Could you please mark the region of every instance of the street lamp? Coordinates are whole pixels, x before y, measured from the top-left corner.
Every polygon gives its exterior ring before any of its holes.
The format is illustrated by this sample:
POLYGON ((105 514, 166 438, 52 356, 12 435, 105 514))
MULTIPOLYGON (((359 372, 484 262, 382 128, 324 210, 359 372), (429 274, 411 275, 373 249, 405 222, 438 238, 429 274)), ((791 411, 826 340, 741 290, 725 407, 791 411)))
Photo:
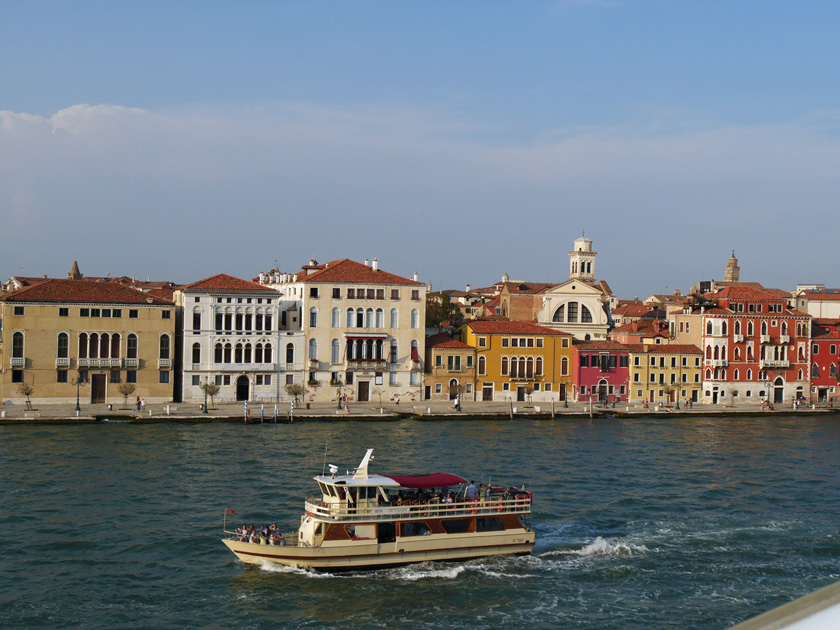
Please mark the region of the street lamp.
POLYGON ((85 382, 82 375, 81 371, 77 371, 77 376, 74 380, 73 384, 75 384, 77 388, 77 398, 75 410, 76 412, 80 412, 80 386, 85 382))

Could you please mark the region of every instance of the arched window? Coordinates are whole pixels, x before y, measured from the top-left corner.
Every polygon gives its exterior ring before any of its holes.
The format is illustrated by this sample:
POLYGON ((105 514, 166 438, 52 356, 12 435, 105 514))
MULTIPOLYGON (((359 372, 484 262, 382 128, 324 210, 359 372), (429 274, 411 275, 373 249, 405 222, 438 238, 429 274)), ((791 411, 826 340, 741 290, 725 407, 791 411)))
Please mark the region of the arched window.
POLYGON ((92 333, 89 337, 89 358, 99 358, 98 349, 99 351, 99 335, 96 333, 92 333))
POLYGON ((565 322, 565 305, 561 305, 555 312, 552 321, 557 323, 561 323, 565 322))
POLYGON ((159 359, 170 359, 170 337, 165 334, 160 336, 159 345, 159 359))
POLYGON ((224 345, 224 360, 223 362, 228 364, 232 363, 232 346, 229 342, 224 345))
POLYGON ((535 375, 540 377, 543 373, 543 361, 542 357, 537 357, 535 363, 535 375))
POLYGON ((214 347, 214 362, 218 364, 223 363, 223 347, 221 343, 216 343, 214 347))
POLYGON ((563 357, 561 360, 561 375, 563 376, 567 376, 568 374, 569 365, 569 361, 567 357, 563 357))
POLYGON ((708 319, 706 327, 706 334, 708 335, 712 335, 713 328, 712 321, 708 319))
POLYGON ((508 358, 504 356, 501 360, 501 375, 505 376, 508 375, 508 358))
POLYGON ((754 360, 754 357, 753 350, 752 346, 748 346, 747 349, 747 360, 750 361, 754 360))
MULTIPOLYGON (((81 333, 79 336, 78 350, 78 354, 79 358, 88 358, 88 344, 89 342, 87 333, 81 333)), ((131 335, 129 339, 132 337, 135 339, 135 356, 130 358, 136 358, 136 335, 131 335)))
POLYGON ((526 364, 526 377, 531 378, 534 376, 534 357, 528 357, 526 364))
POLYGON ((831 363, 829 369, 829 375, 831 378, 835 378, 837 374, 836 367, 834 363, 831 363))
POLYGON ((138 339, 137 335, 132 333, 128 335, 127 340, 127 352, 126 356, 130 359, 138 359, 138 339))
POLYGON ((768 330, 766 321, 762 321, 761 324, 761 335, 767 335, 767 330, 768 330))
POLYGON ((712 376, 712 373, 710 369, 707 369, 706 374, 706 380, 711 380, 712 376))
POLYGON ((798 359, 800 362, 805 360, 804 354, 804 350, 803 346, 799 346, 798 355, 798 359))
POLYGON ((397 308, 392 308, 390 311, 390 328, 398 328, 399 313, 397 308))
POLYGON ((192 346, 192 363, 197 364, 201 362, 201 348, 200 343, 194 343, 192 346))
POLYGON ((377 308, 375 314, 375 327, 379 329, 384 327, 384 309, 381 308, 377 308))
POLYGON ((99 356, 102 358, 109 358, 110 342, 110 337, 107 333, 100 336, 100 347, 99 356))
POLYGON ((411 309, 411 315, 410 326, 412 329, 416 329, 420 327, 419 313, 419 309, 411 309))
POLYGON ((244 347, 244 354, 243 363, 252 363, 252 347, 250 343, 246 343, 244 347))
POLYGON ((355 326, 358 328, 362 328, 365 326, 364 319, 364 311, 361 307, 356 310, 356 322, 355 326))
POLYGON ((110 358, 116 358, 120 357, 121 338, 119 333, 115 333, 111 335, 111 345, 110 358))
POLYGON ((736 382, 739 378, 739 370, 736 368, 734 371, 733 376, 734 380, 736 380, 736 382))
POLYGON ((259 364, 263 363, 263 343, 256 343, 254 349, 254 362, 259 364))
POLYGON ((724 320, 721 325, 721 329, 722 335, 726 336, 728 333, 728 325, 726 320, 724 320))
POLYGON ((740 360, 740 348, 736 346, 734 352, 734 358, 736 361, 740 360))
POLYGON ((337 306, 332 309, 332 315, 331 324, 334 329, 340 327, 340 310, 337 306))
POLYGON ((482 375, 486 375, 486 357, 482 355, 478 359, 478 374, 484 376, 482 375))
POLYGON ((309 360, 317 360, 318 356, 317 357, 318 351, 318 344, 316 339, 309 339, 309 360))
POLYGON ((57 358, 69 358, 69 337, 67 333, 61 333, 58 335, 57 352, 57 358))
POLYGON ((340 343, 338 339, 332 339, 331 344, 331 363, 335 365, 340 362, 340 343))
POLYGON ((318 307, 311 307, 309 314, 309 328, 313 328, 317 327, 318 313, 318 307))
POLYGON ((365 328, 374 328, 374 312, 372 308, 368 308, 365 312, 365 328))
POLYGON ((398 345, 396 339, 392 339, 390 345, 390 363, 397 363, 398 359, 398 345))
POLYGON ((713 358, 716 360, 717 360, 721 357, 719 356, 720 348, 717 346, 715 346, 714 349, 714 354, 713 358))
POLYGON ((707 360, 711 360, 712 358, 712 348, 711 346, 707 346, 706 351, 706 358, 707 360))
POLYGON ((243 362, 243 350, 242 343, 240 342, 235 345, 234 351, 234 362, 238 364, 243 362))
POLYGON ((752 372, 750 368, 749 370, 748 368, 746 377, 748 381, 751 381, 752 379, 752 372))
POLYGON ((741 334, 741 324, 740 320, 737 320, 734 325, 734 334, 739 335, 741 334))
POLYGON ((593 319, 590 311, 585 305, 581 305, 580 309, 581 311, 581 323, 592 323, 593 319))
POLYGON ((272 363, 272 346, 269 342, 264 345, 263 358, 263 363, 272 363))
POLYGON ((346 312, 346 327, 351 328, 355 326, 355 310, 352 308, 348 308, 346 312))
POLYGON ((798 379, 796 380, 803 380, 804 375, 802 369, 799 369, 798 374, 798 379))
POLYGON ((812 377, 817 378, 819 377, 819 367, 815 362, 812 366, 812 377))
POLYGON ((754 334, 754 325, 752 321, 748 321, 747 326, 747 336, 752 337, 754 334))
POLYGON ((295 353, 294 344, 288 343, 286 347, 286 363, 291 364, 295 363, 295 353))
POLYGON ((782 335, 786 335, 787 333, 787 322, 783 321, 781 324, 780 333, 782 335))

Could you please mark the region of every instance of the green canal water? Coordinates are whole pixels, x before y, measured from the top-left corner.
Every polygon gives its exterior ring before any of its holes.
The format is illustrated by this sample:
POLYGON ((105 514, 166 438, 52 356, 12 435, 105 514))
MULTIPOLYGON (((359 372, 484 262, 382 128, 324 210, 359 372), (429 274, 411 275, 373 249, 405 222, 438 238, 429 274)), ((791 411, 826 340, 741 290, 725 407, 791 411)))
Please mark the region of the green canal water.
POLYGON ((630 420, 325 422, 288 425, 188 424, 138 425, 115 423, 79 426, 0 426, 0 625, 4 628, 571 628, 720 629, 840 579, 840 416, 778 416, 755 418, 638 418, 630 420), (225 506, 237 512, 227 525, 273 523, 289 531, 299 522, 304 496, 314 493, 313 476, 321 472, 325 460, 343 469, 355 467, 368 447, 376 448, 372 471, 387 473, 451 472, 477 480, 524 484, 534 492, 536 548, 530 557, 484 559, 454 564, 427 564, 365 573, 330 575, 273 567, 245 567, 219 542, 225 506))

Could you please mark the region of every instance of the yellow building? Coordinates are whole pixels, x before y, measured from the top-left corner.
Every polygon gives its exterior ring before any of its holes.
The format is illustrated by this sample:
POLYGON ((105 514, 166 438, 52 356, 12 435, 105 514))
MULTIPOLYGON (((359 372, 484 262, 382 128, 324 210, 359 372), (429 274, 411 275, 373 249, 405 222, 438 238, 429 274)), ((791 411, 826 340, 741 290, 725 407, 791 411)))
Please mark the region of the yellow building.
POLYGON ((454 400, 459 397, 461 401, 468 400, 475 401, 476 373, 476 348, 454 339, 448 333, 441 333, 426 338, 426 363, 424 383, 424 400, 454 400))
POLYGON ((630 350, 629 402, 656 404, 660 402, 665 404, 674 403, 679 399, 682 405, 686 400, 696 402, 700 401, 702 385, 702 351, 698 346, 679 344, 624 344, 630 350))
POLYGON ((75 403, 78 395, 82 402, 122 404, 123 396, 119 389, 122 384, 133 385, 132 399, 138 396, 151 403, 171 401, 173 394, 176 321, 173 302, 112 282, 77 279, 46 279, 0 296, 0 315, 2 319, 0 395, 4 401, 23 403, 26 399, 25 390, 31 388, 32 403, 75 403))
POLYGON ((476 349, 477 400, 564 401, 572 385, 573 336, 569 333, 527 322, 509 321, 478 321, 466 322, 458 331, 459 340, 476 349))

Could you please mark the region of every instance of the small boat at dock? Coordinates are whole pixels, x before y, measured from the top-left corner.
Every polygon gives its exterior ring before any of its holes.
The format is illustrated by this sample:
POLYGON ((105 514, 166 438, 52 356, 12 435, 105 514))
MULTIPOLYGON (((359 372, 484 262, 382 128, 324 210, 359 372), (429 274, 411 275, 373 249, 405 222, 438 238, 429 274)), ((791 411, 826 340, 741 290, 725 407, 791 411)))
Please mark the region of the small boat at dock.
POLYGON ((237 531, 225 531, 223 542, 239 559, 248 564, 274 563, 323 571, 358 570, 397 566, 428 561, 459 561, 486 556, 531 553, 535 538, 530 522, 533 494, 515 487, 489 486, 479 489, 462 477, 447 473, 412 475, 381 475, 368 472, 374 449, 368 449, 358 468, 345 475, 338 475, 338 468, 330 464, 330 473, 314 477, 321 494, 306 499, 300 525, 295 533, 254 538, 237 531))

